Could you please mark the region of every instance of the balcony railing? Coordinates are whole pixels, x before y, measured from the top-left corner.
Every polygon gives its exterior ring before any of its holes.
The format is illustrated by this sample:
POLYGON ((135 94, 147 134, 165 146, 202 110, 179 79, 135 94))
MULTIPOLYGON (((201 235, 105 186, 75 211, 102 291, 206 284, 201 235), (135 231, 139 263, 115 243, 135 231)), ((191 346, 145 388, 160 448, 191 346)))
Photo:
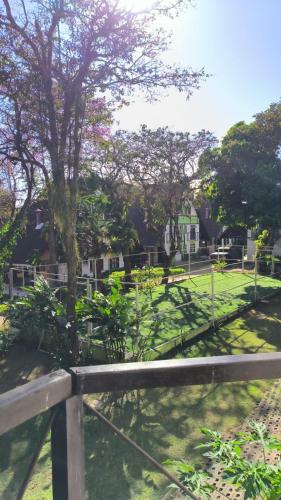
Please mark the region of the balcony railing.
MULTIPOLYGON (((81 500, 85 498, 85 457, 84 446, 83 395, 87 394, 150 388, 179 386, 281 378, 281 353, 252 354, 235 356, 224 356, 122 364, 74 368, 69 371, 59 370, 0 395, 0 435, 5 433, 32 418, 50 409, 51 415, 37 449, 33 456, 28 470, 16 499, 22 499, 48 431, 48 426, 51 427, 51 442, 53 498, 57 500, 81 500)), ((94 415, 101 419, 116 433, 120 432, 121 436, 140 453, 153 463, 158 469, 173 481, 175 478, 134 442, 122 434, 119 430, 97 411, 93 410, 94 415)), ((179 485, 190 498, 196 499, 195 495, 179 485)))

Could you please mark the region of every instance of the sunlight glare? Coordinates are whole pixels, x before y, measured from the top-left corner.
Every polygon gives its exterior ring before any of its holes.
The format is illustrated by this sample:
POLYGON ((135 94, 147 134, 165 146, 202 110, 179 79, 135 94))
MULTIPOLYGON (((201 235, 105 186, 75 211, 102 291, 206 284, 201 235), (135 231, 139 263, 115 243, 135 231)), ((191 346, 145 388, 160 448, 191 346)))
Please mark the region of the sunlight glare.
POLYGON ((152 7, 157 3, 156 0, 120 0, 120 6, 134 12, 142 11, 148 9, 152 7))

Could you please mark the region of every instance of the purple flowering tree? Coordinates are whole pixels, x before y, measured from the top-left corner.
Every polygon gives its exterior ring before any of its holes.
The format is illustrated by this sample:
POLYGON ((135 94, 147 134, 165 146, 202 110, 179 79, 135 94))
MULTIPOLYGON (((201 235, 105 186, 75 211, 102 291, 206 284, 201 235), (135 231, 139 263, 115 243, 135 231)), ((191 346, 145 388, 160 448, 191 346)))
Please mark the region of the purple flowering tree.
POLYGON ((105 133, 99 127, 108 121, 106 110, 108 106, 112 108, 127 103, 134 88, 141 88, 150 100, 161 90, 172 86, 189 95, 198 85, 205 72, 163 64, 162 55, 169 45, 169 38, 159 22, 162 16, 172 16, 177 14, 180 7, 187 3, 183 0, 158 0, 151 9, 135 12, 125 9, 118 0, 68 0, 21 2, 16 5, 12 0, 0 0, 0 62, 0 98, 5 92, 5 106, 10 106, 15 94, 33 143, 22 142, 40 170, 47 185, 51 215, 50 225, 56 223, 63 243, 68 267, 68 291, 67 310, 69 327, 70 349, 74 361, 79 357, 79 342, 76 329, 75 309, 78 256, 76 233, 78 190, 78 181, 84 154, 88 154, 92 143, 105 133), (7 90, 12 80, 14 91, 7 90))

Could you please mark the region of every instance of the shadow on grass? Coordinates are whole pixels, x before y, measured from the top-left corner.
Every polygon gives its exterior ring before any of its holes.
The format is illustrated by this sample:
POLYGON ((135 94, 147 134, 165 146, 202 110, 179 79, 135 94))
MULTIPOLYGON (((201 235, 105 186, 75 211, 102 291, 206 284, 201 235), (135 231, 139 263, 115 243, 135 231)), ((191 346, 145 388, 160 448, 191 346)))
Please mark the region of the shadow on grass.
MULTIPOLYGON (((127 400, 117 395, 114 403, 112 396, 108 399, 104 398, 101 412, 161 463, 168 458, 186 458, 195 463, 200 456, 192 450, 202 439, 200 427, 209 426, 227 434, 233 430, 233 426, 238 427, 261 398, 266 387, 265 382, 254 382, 250 384, 244 383, 223 384, 167 389, 158 389, 139 391, 137 395, 127 394, 127 400)), ((87 416, 86 440, 87 446, 87 483, 89 499, 105 500, 138 498, 139 499, 161 499, 166 492, 167 482, 153 467, 134 450, 130 448, 101 423, 91 416, 87 416)))

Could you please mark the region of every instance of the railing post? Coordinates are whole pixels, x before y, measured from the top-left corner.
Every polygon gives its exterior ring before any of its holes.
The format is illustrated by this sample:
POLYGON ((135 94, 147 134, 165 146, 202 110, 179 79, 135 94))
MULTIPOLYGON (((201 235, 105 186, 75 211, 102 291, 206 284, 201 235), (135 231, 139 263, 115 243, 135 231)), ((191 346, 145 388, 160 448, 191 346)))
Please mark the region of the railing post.
POLYGON ((138 313, 139 309, 139 283, 136 283, 135 288, 135 304, 136 310, 138 313))
POLYGON ((274 255, 272 255, 271 260, 271 274, 274 275, 275 273, 275 260, 274 255))
POLYGON ((97 274, 97 259, 94 259, 94 270, 95 284, 94 282, 95 286, 95 291, 99 290, 98 289, 97 274))
POLYGON ((211 305, 212 313, 212 326, 215 327, 215 312, 214 295, 214 272, 212 267, 211 274, 211 301, 212 307, 211 305))
POLYGON ((13 299, 13 270, 11 267, 9 270, 9 293, 10 299, 13 299))
POLYGON ((53 500, 85 500, 85 462, 84 439, 83 404, 83 400, 81 396, 74 396, 54 407, 55 414, 52 426, 51 440, 52 452, 52 468, 53 500))
MULTIPOLYGON (((87 297, 90 301, 92 298, 93 293, 92 290, 92 284, 91 284, 89 279, 87 279, 87 297)), ((87 331, 89 335, 91 335, 93 330, 93 323, 90 321, 88 321, 87 326, 87 331)))
POLYGON ((254 277, 254 299, 256 302, 258 297, 257 294, 257 258, 255 258, 255 262, 254 277))

